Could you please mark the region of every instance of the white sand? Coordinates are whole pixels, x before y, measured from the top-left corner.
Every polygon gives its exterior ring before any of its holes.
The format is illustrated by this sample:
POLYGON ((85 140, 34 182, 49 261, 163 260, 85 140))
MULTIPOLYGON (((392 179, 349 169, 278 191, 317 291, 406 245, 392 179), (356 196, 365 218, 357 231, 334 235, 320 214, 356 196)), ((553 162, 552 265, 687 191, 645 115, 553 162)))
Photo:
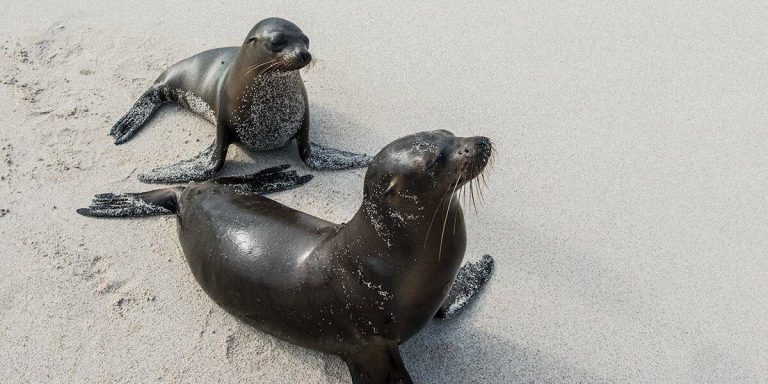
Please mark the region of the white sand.
MULTIPOLYGON (((173 218, 95 221, 74 213, 95 193, 145 190, 136 173, 192 156, 208 145, 214 132, 208 122, 175 108, 165 108, 143 133, 122 147, 113 146, 106 132, 166 66, 207 48, 239 44, 250 27, 261 18, 278 14, 296 22, 310 37, 318 65, 305 76, 313 112, 313 137, 322 144, 372 153, 396 137, 420 130, 443 128, 461 135, 484 134, 494 139, 500 153, 485 203, 468 220, 468 260, 490 252, 499 268, 480 300, 456 320, 433 324, 404 347, 407 365, 420 383, 755 383, 768 381, 768 25, 768 5, 761 1, 684 6, 655 1, 583 6, 538 1, 455 6, 431 1, 388 4, 310 6, 282 1, 184 2, 176 1, 92 2, 47 0, 34 2, 3 1, 0 22, 0 210, 0 262, 0 382, 149 382, 348 383, 347 371, 338 359, 288 345, 238 323, 204 295, 188 270, 179 247, 173 218)), ((360 203, 363 171, 322 172, 306 187, 274 196, 281 202, 332 220, 347 220, 360 203)), ((289 162, 303 170, 294 149, 250 156, 233 150, 226 171, 236 173, 289 162)))

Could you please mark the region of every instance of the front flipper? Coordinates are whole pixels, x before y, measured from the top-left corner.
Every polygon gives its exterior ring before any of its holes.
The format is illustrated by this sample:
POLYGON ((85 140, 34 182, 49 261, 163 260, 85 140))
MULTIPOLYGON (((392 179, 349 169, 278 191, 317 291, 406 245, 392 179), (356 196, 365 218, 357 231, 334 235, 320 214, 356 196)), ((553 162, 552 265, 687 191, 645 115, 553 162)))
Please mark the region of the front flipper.
POLYGON ((359 351, 353 355, 341 357, 346 361, 352 380, 353 384, 414 384, 402 360, 398 345, 393 343, 380 345, 372 344, 366 345, 359 351))
POLYGON ((295 170, 287 171, 290 166, 286 164, 265 169, 253 174, 242 176, 234 176, 220 177, 213 180, 217 184, 225 185, 244 193, 265 194, 282 191, 298 187, 306 183, 314 177, 310 174, 299 176, 295 170))
POLYGON ((156 168, 150 171, 142 173, 138 176, 139 180, 146 183, 177 183, 191 181, 202 181, 210 178, 223 167, 224 160, 225 156, 215 154, 215 149, 213 144, 197 155, 190 159, 181 161, 172 165, 156 168))
POLYGON ((481 288, 489 279, 492 273, 494 266, 494 259, 489 255, 484 255, 481 260, 475 263, 468 262, 461 267, 447 297, 438 311, 435 317, 439 319, 448 319, 453 317, 464 308, 481 288))
POLYGON ((311 142, 310 143, 309 156, 301 159, 311 168, 317 170, 336 170, 366 167, 372 162, 373 158, 365 154, 359 154, 327 147, 311 142))
POLYGON ((366 167, 372 162, 373 157, 363 154, 358 154, 327 147, 314 143, 309 140, 309 114, 307 109, 301 128, 295 137, 297 141, 300 156, 303 162, 312 169, 319 170, 336 170, 366 167))

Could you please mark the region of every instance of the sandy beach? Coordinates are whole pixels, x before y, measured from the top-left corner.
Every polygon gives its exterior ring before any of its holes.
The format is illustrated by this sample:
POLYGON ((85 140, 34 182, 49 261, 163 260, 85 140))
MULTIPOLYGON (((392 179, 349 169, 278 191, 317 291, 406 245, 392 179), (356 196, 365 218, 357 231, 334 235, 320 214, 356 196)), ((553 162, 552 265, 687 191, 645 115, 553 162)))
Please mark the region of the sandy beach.
MULTIPOLYGON (((209 299, 195 281, 181 253, 174 217, 98 221, 75 214, 95 193, 153 189, 137 180, 137 173, 193 156, 213 141, 213 125, 177 106, 166 107, 131 142, 116 147, 107 133, 112 125, 167 66, 208 48, 239 45, 250 28, 264 17, 279 16, 297 23, 310 38, 316 66, 302 73, 311 104, 313 141, 338 148, 372 154, 394 139, 420 130, 447 129, 460 136, 484 135, 492 138, 499 153, 481 204, 466 206, 468 241, 466 261, 491 253, 498 266, 489 284, 463 314, 449 321, 437 321, 403 346, 405 363, 418 383, 768 383, 768 4, 758 1, 669 4, 663 1, 570 3, 542 1, 490 1, 477 4, 432 1, 341 4, 304 1, 155 1, 105 2, 41 0, 34 3, 3 1, 0 22, 0 373, 2 383, 349 383, 348 371, 340 359, 293 346, 241 324, 209 299)), ((359 207, 365 170, 312 172, 299 161, 295 146, 263 153, 247 153, 233 146, 224 173, 238 174, 285 163, 316 177, 304 187, 270 196, 281 203, 336 222, 347 221, 359 207)))

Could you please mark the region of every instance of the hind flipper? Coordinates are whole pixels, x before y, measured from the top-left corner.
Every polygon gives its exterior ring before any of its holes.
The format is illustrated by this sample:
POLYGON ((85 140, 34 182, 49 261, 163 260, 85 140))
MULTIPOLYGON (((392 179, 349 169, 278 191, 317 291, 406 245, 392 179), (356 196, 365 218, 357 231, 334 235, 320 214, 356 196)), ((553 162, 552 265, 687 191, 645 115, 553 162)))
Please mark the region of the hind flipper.
POLYGON ((146 123, 150 118, 166 101, 161 87, 157 86, 153 86, 142 95, 134 104, 131 108, 111 129, 110 134, 114 139, 115 144, 119 145, 131 139, 146 123))
POLYGON ((494 266, 494 259, 489 255, 484 255, 481 260, 475 263, 468 262, 461 267, 447 297, 437 313, 435 317, 439 319, 448 319, 453 317, 465 307, 475 295, 489 279, 492 273, 494 266))
POLYGON ((227 185, 243 193, 264 194, 277 192, 295 188, 305 184, 314 177, 310 174, 299 176, 295 170, 287 171, 290 166, 286 164, 265 169, 253 174, 242 176, 234 176, 220 177, 213 180, 216 184, 227 185))
POLYGON ((174 214, 176 211, 176 197, 182 188, 170 188, 140 193, 107 193, 96 195, 89 207, 77 209, 78 213, 85 216, 114 218, 117 217, 131 217, 150 216, 174 214))

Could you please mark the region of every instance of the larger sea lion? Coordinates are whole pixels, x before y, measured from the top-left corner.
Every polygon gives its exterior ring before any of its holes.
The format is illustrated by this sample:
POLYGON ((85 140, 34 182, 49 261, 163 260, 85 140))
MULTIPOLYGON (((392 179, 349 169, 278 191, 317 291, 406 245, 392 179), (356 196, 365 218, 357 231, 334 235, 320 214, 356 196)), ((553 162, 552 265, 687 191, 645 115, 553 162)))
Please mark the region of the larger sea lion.
POLYGON ((279 167, 245 178, 232 177, 136 194, 99 194, 90 207, 78 210, 83 215, 103 217, 177 214, 180 240, 189 265, 197 281, 214 301, 231 313, 260 330, 302 346, 339 356, 346 361, 354 383, 412 383, 399 352, 399 345, 415 335, 437 315, 455 312, 465 305, 490 276, 494 260, 487 255, 477 264, 468 264, 460 269, 466 246, 465 224, 457 192, 482 172, 492 154, 491 142, 485 137, 458 138, 446 131, 432 131, 406 136, 387 145, 375 158, 365 176, 363 202, 354 217, 346 224, 335 224, 290 208, 254 193, 278 190, 282 185, 293 186, 307 180, 279 167))
POLYGON ((235 143, 251 150, 267 150, 283 147, 293 140, 297 141, 301 158, 312 169, 341 169, 367 166, 371 157, 316 145, 309 140, 309 106, 306 92, 299 70, 311 63, 312 57, 308 50, 310 40, 296 25, 284 19, 268 18, 257 23, 248 34, 240 47, 230 47, 208 50, 176 63, 160 75, 153 85, 138 99, 134 105, 110 130, 116 144, 121 144, 132 138, 161 106, 168 102, 174 102, 202 116, 216 125, 216 137, 214 143, 195 157, 167 167, 161 167, 139 175, 140 181, 156 183, 169 183, 204 180, 213 176, 223 167, 229 145, 235 143))

